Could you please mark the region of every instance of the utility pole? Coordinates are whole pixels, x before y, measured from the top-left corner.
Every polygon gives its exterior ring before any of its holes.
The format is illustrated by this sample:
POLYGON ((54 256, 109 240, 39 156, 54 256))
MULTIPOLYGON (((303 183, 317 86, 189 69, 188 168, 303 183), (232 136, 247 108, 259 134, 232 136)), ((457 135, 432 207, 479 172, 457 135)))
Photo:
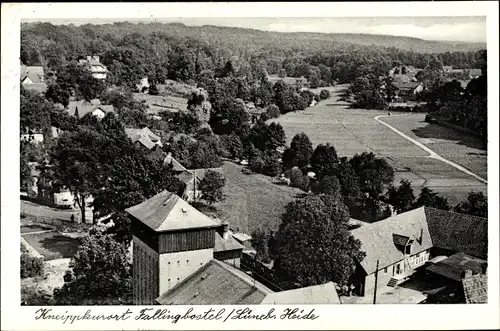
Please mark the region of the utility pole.
POLYGON ((375 278, 374 291, 373 304, 376 304, 377 285, 378 279, 379 260, 377 260, 375 274, 375 278))

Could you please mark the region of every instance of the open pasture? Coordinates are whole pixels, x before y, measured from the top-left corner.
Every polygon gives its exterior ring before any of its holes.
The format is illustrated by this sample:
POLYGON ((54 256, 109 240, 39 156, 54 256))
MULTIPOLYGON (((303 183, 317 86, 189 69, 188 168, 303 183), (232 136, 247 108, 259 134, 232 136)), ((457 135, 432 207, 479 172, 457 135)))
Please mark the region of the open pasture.
MULTIPOLYGON (((332 96, 328 99, 320 102, 315 106, 302 111, 288 113, 275 120, 283 126, 289 144, 295 134, 305 131, 314 145, 329 143, 336 147, 338 155, 350 157, 357 153, 372 152, 386 159, 394 168, 396 172, 394 184, 398 185, 401 178, 411 180, 418 194, 421 186, 427 186, 447 197, 452 202, 463 200, 471 190, 486 192, 486 185, 446 163, 426 157, 430 154, 375 120, 375 116, 388 114, 384 111, 357 109, 351 109, 347 103, 339 100, 344 86, 331 87, 332 96)), ((480 143, 475 137, 467 137, 451 129, 424 122, 425 114, 394 114, 380 119, 427 146, 439 155, 464 167, 485 179, 487 174, 487 153, 480 148, 480 143)))

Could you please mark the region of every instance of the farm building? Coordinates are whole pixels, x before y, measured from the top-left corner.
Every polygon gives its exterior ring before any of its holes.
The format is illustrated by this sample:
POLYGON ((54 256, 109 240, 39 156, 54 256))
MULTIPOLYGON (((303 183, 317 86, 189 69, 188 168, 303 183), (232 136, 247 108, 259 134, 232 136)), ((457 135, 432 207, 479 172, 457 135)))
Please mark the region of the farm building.
POLYGON ((84 100, 76 101, 70 101, 66 109, 69 115, 74 116, 81 118, 90 113, 91 114, 99 119, 103 118, 109 113, 114 113, 114 107, 111 105, 102 105, 98 99, 95 99, 88 102, 84 100))
POLYGON ((106 79, 108 71, 106 67, 99 61, 99 56, 87 56, 86 59, 80 59, 78 63, 88 69, 94 78, 102 80, 106 79))
POLYGON ((244 247, 231 236, 228 225, 207 216, 197 210, 175 194, 164 191, 138 205, 126 209, 132 218, 133 250, 133 290, 134 304, 189 305, 216 304, 295 304, 318 303, 339 303, 336 289, 333 283, 276 293, 271 290, 238 268, 238 260, 244 247))
POLYGON ((460 214, 426 207, 422 207, 374 223, 364 224, 351 231, 352 235, 362 243, 361 250, 366 253, 366 257, 358 263, 353 281, 356 293, 362 296, 374 289, 377 275, 377 287, 394 287, 402 283, 435 256, 451 256, 457 253, 466 254, 478 259, 485 259, 487 255, 487 219, 470 215, 460 214))

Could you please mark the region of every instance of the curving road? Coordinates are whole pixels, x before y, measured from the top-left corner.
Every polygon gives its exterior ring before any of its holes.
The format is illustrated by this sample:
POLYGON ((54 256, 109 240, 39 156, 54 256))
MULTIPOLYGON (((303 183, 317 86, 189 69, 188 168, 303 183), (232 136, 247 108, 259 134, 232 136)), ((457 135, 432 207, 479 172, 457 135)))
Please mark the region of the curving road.
POLYGON ((484 183, 487 184, 487 180, 481 177, 460 165, 441 156, 436 153, 426 146, 420 142, 408 136, 402 132, 388 124, 380 119, 382 117, 395 116, 399 115, 380 115, 373 118, 383 125, 387 127, 402 137, 429 153, 427 157, 435 159, 448 164, 462 172, 467 174, 484 183))

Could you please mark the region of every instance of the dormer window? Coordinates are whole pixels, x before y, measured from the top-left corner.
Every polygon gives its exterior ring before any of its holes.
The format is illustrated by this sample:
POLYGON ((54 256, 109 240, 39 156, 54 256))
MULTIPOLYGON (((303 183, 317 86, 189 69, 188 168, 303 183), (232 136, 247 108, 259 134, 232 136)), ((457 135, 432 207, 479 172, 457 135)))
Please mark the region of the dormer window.
POLYGON ((411 255, 411 246, 413 243, 415 241, 407 236, 405 236, 397 234, 393 234, 393 241, 395 245, 403 254, 407 255, 411 255))

